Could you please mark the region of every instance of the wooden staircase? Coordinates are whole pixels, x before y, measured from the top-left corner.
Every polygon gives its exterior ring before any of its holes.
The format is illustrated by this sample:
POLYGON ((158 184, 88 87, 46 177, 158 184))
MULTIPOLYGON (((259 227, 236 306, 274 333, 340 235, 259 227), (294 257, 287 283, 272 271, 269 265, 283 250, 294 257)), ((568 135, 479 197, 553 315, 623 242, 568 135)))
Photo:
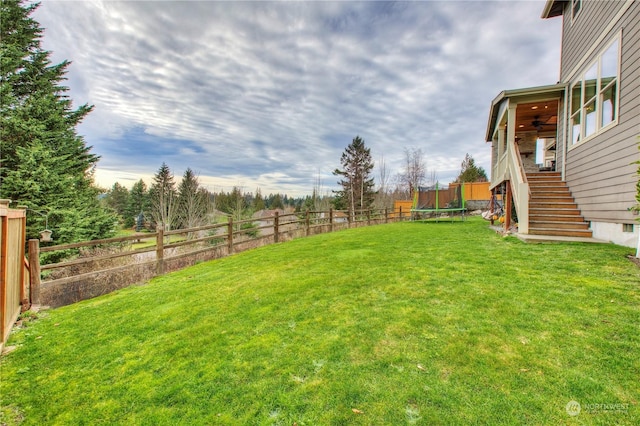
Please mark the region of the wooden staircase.
POLYGON ((530 189, 529 212, 529 234, 538 235, 576 237, 591 238, 593 233, 589 228, 589 223, 584 220, 566 183, 561 180, 560 172, 538 172, 526 174, 530 189))

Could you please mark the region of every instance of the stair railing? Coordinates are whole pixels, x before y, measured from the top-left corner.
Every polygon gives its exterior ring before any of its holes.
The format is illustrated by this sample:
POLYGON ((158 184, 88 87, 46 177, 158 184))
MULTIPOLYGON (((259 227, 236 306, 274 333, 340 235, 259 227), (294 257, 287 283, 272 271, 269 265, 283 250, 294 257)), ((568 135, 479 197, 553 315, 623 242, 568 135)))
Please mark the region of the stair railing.
POLYGON ((508 143, 507 154, 507 158, 508 162, 507 166, 510 179, 514 202, 518 218, 518 233, 528 234, 529 225, 529 210, 530 188, 522 162, 518 145, 515 143, 508 143))

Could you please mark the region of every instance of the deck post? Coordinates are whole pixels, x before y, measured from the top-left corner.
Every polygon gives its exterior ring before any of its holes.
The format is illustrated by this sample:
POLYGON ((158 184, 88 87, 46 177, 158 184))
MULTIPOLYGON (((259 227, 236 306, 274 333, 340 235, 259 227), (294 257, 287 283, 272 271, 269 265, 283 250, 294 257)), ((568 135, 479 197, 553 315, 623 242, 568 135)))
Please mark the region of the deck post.
POLYGON ((512 200, 512 194, 511 185, 509 179, 506 182, 506 200, 503 200, 505 206, 505 210, 504 215, 505 213, 504 230, 507 231, 510 227, 511 222, 512 200))
POLYGON ((496 195, 495 193, 496 189, 495 188, 491 190, 491 195, 489 207, 489 212, 492 213, 490 219, 490 224, 493 225, 494 225, 493 213, 495 210, 495 199, 496 195))

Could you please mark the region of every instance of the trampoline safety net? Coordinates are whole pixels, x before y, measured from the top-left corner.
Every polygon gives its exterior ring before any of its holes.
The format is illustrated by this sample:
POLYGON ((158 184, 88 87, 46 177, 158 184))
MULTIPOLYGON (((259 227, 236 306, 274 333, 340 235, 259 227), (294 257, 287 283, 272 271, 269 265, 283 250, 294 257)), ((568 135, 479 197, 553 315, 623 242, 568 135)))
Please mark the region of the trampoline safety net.
POLYGON ((419 187, 414 209, 419 210, 435 210, 458 209, 464 208, 463 198, 462 193, 463 189, 463 185, 447 186, 441 187, 436 184, 436 185, 429 187, 419 187))

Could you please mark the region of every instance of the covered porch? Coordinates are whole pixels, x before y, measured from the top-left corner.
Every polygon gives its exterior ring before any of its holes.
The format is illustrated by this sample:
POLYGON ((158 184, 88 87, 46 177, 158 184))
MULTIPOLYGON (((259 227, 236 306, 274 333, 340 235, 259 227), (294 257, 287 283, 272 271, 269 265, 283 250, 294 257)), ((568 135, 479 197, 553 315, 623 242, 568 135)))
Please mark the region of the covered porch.
MULTIPOLYGON (((492 101, 486 135, 486 141, 492 143, 492 161, 490 183, 490 189, 495 193, 500 190, 504 196, 505 230, 512 226, 511 201, 517 216, 518 232, 522 234, 528 234, 530 225, 529 215, 531 194, 530 184, 527 174, 546 172, 561 172, 562 157, 559 150, 563 145, 558 136, 558 117, 562 115, 563 101, 566 87, 562 84, 503 91, 492 101)), ((555 178, 561 176, 554 173, 555 178)))

